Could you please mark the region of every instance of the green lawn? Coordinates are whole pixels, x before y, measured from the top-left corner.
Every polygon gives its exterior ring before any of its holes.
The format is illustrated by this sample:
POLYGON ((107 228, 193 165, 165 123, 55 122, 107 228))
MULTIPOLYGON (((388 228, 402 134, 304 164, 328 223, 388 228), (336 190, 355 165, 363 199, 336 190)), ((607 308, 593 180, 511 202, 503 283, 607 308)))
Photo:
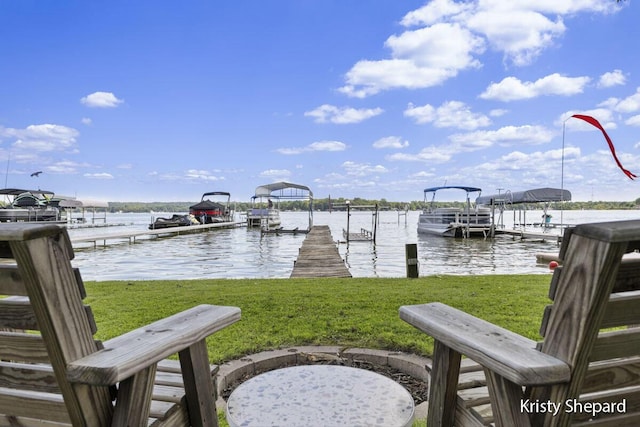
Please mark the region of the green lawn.
POLYGON ((538 331, 544 306, 548 303, 547 294, 550 275, 496 276, 432 276, 416 279, 351 278, 347 279, 274 279, 106 282, 87 282, 87 302, 92 306, 98 325, 97 338, 104 340, 201 303, 238 306, 242 309, 242 320, 209 338, 208 345, 211 363, 219 363, 264 350, 303 345, 332 345, 406 351, 429 356, 432 350, 432 340, 398 318, 398 308, 402 305, 440 301, 534 339, 539 339, 538 331))

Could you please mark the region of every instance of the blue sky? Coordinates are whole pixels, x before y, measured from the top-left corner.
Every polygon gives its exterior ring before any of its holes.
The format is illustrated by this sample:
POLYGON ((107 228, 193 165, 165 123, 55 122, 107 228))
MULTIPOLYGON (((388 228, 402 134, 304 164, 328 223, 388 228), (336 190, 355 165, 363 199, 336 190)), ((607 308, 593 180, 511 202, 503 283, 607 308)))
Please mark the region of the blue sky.
POLYGON ((618 169, 600 131, 570 116, 577 113, 594 116, 608 130, 623 166, 640 175, 640 56, 637 52, 639 5, 636 1, 594 0, 367 1, 349 0, 195 1, 114 1, 0 0, 0 169, 5 175, 5 187, 40 188, 75 197, 111 201, 194 201, 208 191, 230 191, 234 200, 248 201, 258 185, 284 180, 310 186, 316 197, 363 197, 396 201, 421 200, 423 188, 445 184, 479 186, 489 195, 499 189, 518 190, 549 186, 570 189, 574 200, 634 200, 640 197, 640 179, 632 181, 618 169))

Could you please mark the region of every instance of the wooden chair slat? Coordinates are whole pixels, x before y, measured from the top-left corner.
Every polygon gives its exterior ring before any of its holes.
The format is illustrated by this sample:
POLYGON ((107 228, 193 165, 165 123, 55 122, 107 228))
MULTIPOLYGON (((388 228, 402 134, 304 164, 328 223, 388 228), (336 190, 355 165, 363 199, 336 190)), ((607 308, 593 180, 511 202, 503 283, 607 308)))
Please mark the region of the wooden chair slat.
POLYGON ((0 359, 31 363, 49 363, 49 358, 45 344, 41 336, 37 335, 18 332, 14 332, 0 331, 0 359))
POLYGON ((640 310, 637 308, 640 307, 640 291, 627 291, 612 294, 609 299, 601 326, 601 329, 640 324, 640 310))
POLYGON ((10 416, 0 414, 0 425, 5 426, 36 427, 73 427, 68 423, 62 423, 39 419, 35 419, 31 418, 10 416))
POLYGON ((29 300, 27 298, 19 297, 9 298, 0 299, 0 328, 6 328, 24 330, 37 330, 38 328, 37 321, 29 300))
POLYGON ((582 422, 578 421, 573 424, 574 427, 636 427, 640 425, 640 413, 629 413, 610 417, 597 419, 598 420, 590 420, 582 422))
POLYGON ((12 416, 48 420, 56 422, 69 423, 70 419, 63 399, 61 395, 56 394, 7 388, 0 388, 0 414, 11 414, 12 416))
POLYGON ((619 269, 615 284, 612 292, 622 292, 627 291, 640 290, 640 258, 636 252, 623 257, 619 269))
MULTIPOLYGON (((601 324, 601 328, 610 328, 629 325, 640 324, 640 310, 637 308, 640 304, 640 291, 634 290, 632 291, 621 291, 611 294, 609 301, 605 309, 604 317, 601 324)), ((553 310, 553 305, 548 305, 544 311, 540 329, 540 335, 544 337, 549 323, 549 319, 553 310)), ((616 280, 616 285, 619 283, 616 280)))
POLYGON ((618 330, 600 333, 595 343, 589 359, 591 362, 609 359, 622 358, 639 355, 640 353, 640 328, 631 328, 629 329, 618 330))
POLYGON ((581 393, 588 393, 597 392, 612 388, 620 388, 636 386, 640 385, 640 356, 623 359, 615 359, 591 363, 588 371, 585 377, 581 393))
POLYGON ((18 270, 17 265, 0 265, 0 295, 15 295, 26 296, 27 294, 18 270))
POLYGON ((594 420, 611 418, 624 413, 632 413, 640 411, 640 386, 609 390, 582 396, 578 401, 579 405, 574 402, 567 403, 572 407, 567 406, 567 410, 574 410, 573 420, 578 421, 594 420), (595 404, 608 405, 605 410, 594 413, 593 408, 586 404, 595 404))
POLYGON ((0 387, 36 391, 59 394, 60 392, 53 370, 50 365, 40 364, 15 363, 0 361, 0 387))

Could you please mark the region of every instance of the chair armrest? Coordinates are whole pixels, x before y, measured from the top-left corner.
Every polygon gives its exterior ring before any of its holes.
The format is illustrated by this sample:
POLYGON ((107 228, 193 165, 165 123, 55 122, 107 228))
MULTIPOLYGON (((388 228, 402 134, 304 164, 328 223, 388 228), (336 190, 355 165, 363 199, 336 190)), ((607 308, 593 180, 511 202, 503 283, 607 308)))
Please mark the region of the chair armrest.
POLYGON ((169 356, 185 349, 240 319, 240 309, 235 307, 200 305, 153 323, 104 342, 104 349, 70 363, 67 367, 67 377, 69 381, 97 385, 113 385, 150 366, 169 356))
POLYGON ((568 381, 570 377, 569 365, 562 361, 535 349, 536 342, 456 309, 441 303, 430 303, 421 305, 405 306, 400 307, 400 318, 457 352, 466 356, 499 375, 521 386, 553 384, 568 381))

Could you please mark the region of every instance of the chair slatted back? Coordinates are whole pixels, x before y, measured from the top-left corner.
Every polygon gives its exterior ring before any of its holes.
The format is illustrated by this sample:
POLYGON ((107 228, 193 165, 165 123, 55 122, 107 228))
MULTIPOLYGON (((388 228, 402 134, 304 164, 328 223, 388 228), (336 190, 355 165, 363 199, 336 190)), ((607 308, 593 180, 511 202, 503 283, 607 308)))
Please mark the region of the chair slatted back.
POLYGON ((542 413, 534 414, 534 425, 565 425, 595 418, 604 425, 624 425, 620 422, 640 419, 640 326, 640 257, 636 252, 640 246, 640 220, 579 226, 565 235, 560 254, 563 265, 554 271, 549 294, 554 304, 546 308, 540 332, 544 339, 538 349, 568 362, 572 371, 572 380, 566 384, 530 389, 530 399, 538 401, 564 402, 566 410, 559 414, 542 413), (586 411, 574 411, 576 401, 583 403, 606 403, 613 411, 601 411, 595 415, 586 411), (618 411, 624 402, 625 414, 618 411))
MULTIPOLYGON (((109 388, 70 384, 65 377, 55 372, 64 372, 67 364, 99 349, 101 345, 93 339, 96 327, 91 310, 81 302, 86 294, 78 271, 70 266, 73 252, 66 230, 54 225, 43 226, 32 232, 17 224, 1 224, 0 229, 0 255, 14 257, 15 263, 0 264, 0 414, 10 414, 12 423, 24 419, 37 419, 66 424, 99 426, 108 424, 113 410, 109 388)), ((8 415, 0 415, 0 424, 9 423, 8 415)))

